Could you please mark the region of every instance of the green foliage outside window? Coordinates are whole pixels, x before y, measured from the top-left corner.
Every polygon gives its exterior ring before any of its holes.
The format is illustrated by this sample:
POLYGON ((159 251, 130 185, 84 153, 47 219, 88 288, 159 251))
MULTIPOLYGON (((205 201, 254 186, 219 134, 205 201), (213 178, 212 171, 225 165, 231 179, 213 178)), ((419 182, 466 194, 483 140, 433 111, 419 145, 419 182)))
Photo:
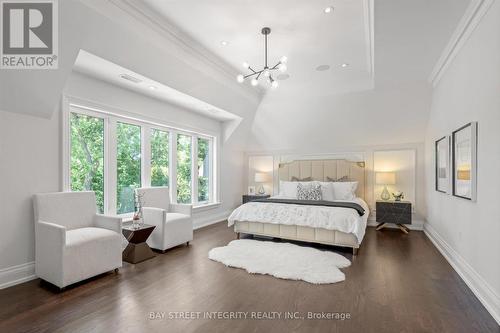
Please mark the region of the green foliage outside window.
POLYGON ((96 195, 96 200, 98 209, 101 214, 104 210, 104 119, 83 115, 75 113, 70 113, 70 156, 71 191, 94 191, 96 195))
POLYGON ((204 202, 209 201, 209 177, 211 170, 210 171, 209 150, 209 141, 205 139, 198 138, 198 158, 197 162, 198 172, 198 202, 204 202))
POLYGON ((191 153, 192 147, 191 136, 179 134, 177 137, 177 202, 182 203, 191 203, 191 153))
POLYGON ((116 130, 117 136, 117 214, 131 213, 135 211, 134 190, 141 186, 141 128, 140 126, 123 123, 118 122, 116 130))
POLYGON ((151 129, 151 186, 169 186, 169 133, 167 132, 155 129, 151 129))

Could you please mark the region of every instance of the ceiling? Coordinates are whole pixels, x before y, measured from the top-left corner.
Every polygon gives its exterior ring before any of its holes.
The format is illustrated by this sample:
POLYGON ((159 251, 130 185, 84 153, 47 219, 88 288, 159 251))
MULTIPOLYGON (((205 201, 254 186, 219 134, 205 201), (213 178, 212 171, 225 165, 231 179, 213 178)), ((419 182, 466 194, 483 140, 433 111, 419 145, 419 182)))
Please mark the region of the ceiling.
POLYGON ((109 61, 84 50, 80 50, 74 65, 74 70, 99 79, 116 85, 154 98, 159 99, 178 106, 216 120, 223 121, 234 120, 239 118, 231 113, 194 97, 181 92, 166 85, 109 61), (130 79, 123 78, 124 74, 130 79), (136 80, 135 82, 130 80, 136 80))
MULTIPOLYGON (((266 0, 246 0, 242 1, 208 0, 201 1, 189 0, 142 0, 145 5, 200 43, 207 49, 241 72, 246 73, 241 64, 245 61, 255 68, 264 67, 264 39, 261 33, 262 27, 267 26, 272 29, 269 39, 269 62, 273 65, 285 54, 288 58, 288 79, 279 83, 288 90, 300 92, 304 90, 313 91, 317 90, 320 94, 324 93, 354 91, 372 88, 373 82, 372 77, 373 55, 373 25, 371 0, 338 0, 334 1, 322 0, 276 0, 271 2, 266 0), (329 64, 329 70, 317 71, 316 67, 329 64), (324 8, 334 6, 334 11, 326 15, 324 8), (345 63, 350 64, 346 67, 341 67, 345 63), (228 45, 221 45, 224 40, 228 45)), ((263 81, 262 86, 269 86, 263 81)))

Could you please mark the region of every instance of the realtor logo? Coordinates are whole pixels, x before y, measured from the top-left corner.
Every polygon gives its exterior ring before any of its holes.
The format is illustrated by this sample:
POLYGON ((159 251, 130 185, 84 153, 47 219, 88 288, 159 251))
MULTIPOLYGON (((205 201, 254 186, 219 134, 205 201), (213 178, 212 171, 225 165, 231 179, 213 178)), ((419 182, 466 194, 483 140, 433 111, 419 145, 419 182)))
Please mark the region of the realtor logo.
POLYGON ((0 9, 1 31, 0 35, 1 39, 0 46, 0 68, 5 69, 57 69, 58 65, 58 31, 57 0, 32 0, 28 1, 20 0, 0 0, 0 9))

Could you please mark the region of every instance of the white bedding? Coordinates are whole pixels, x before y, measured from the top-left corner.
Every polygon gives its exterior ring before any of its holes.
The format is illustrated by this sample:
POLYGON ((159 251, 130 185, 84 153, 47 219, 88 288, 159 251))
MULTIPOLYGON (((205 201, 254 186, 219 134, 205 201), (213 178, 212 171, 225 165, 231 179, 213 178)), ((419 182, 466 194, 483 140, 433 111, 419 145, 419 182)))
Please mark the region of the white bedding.
MULTIPOLYGON (((247 222, 245 221, 278 224, 305 226, 315 228, 322 228, 330 230, 335 230, 355 235, 360 244, 365 233, 369 211, 368 205, 361 198, 356 198, 351 201, 357 203, 364 208, 365 212, 364 216, 359 216, 358 212, 351 208, 301 205, 291 204, 272 203, 250 202, 240 206, 234 210, 228 219, 228 225, 231 226, 237 221, 247 222)), ((276 196, 272 198, 283 199, 291 199, 288 197, 276 196)))

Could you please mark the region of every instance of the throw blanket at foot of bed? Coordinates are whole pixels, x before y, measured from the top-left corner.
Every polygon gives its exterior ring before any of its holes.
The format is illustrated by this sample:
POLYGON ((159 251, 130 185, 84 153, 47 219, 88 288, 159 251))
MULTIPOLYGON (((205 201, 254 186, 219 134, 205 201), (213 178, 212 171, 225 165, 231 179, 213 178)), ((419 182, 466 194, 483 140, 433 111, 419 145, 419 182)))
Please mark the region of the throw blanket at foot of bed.
POLYGON ((287 204, 315 206, 332 207, 350 208, 356 210, 359 216, 363 216, 365 212, 364 208, 360 205, 358 203, 346 201, 336 201, 314 200, 306 200, 286 199, 282 199, 266 198, 262 199, 252 200, 252 202, 273 203, 287 204))
POLYGON ((300 246, 288 243, 281 243, 265 241, 249 240, 232 240, 227 246, 215 248, 209 251, 208 257, 212 260, 220 262, 229 267, 243 268, 250 273, 271 275, 278 278, 294 280, 301 280, 315 284, 324 284, 340 282, 345 280, 345 274, 338 268, 344 268, 350 266, 351 262, 344 257, 336 253, 329 251, 321 251, 313 248, 300 246))

